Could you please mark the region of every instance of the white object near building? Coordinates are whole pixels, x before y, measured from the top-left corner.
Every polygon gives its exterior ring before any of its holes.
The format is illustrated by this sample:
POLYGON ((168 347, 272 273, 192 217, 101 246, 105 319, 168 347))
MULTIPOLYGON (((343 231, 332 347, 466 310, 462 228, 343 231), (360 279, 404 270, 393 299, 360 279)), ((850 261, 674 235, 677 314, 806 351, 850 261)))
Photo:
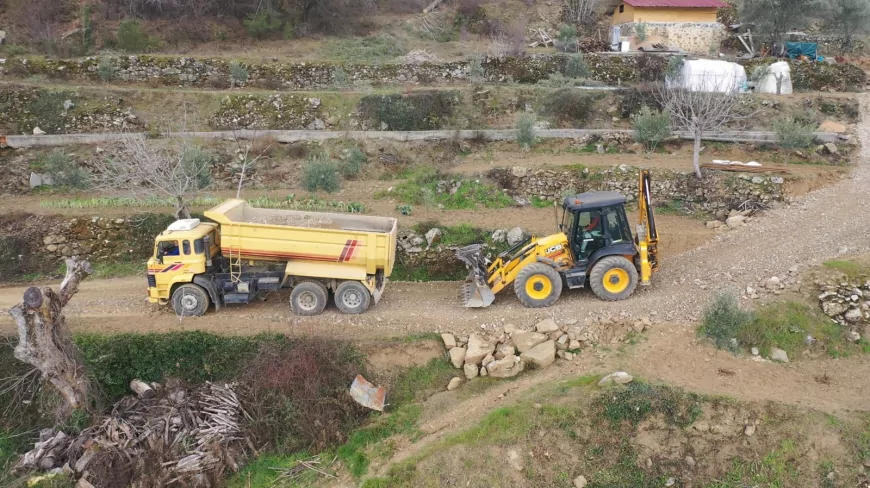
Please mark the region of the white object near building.
POLYGON ((669 78, 667 82, 669 86, 682 88, 691 91, 722 92, 743 91, 746 85, 747 78, 745 70, 741 65, 727 61, 702 59, 704 60, 688 60, 684 62, 681 76, 669 78))
POLYGON ((793 93, 792 81, 790 75, 790 68, 787 62, 782 61, 770 64, 770 70, 766 75, 755 83, 755 93, 768 93, 777 94, 777 79, 781 76, 781 84, 779 93, 785 95, 793 93))

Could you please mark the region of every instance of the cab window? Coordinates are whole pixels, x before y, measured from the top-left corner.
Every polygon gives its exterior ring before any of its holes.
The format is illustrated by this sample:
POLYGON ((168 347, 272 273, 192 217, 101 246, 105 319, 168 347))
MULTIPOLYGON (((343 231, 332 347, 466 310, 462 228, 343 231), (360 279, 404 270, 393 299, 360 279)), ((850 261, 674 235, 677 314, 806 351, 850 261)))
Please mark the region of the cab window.
POLYGON ((158 257, 169 256, 179 256, 180 252, 178 242, 179 241, 173 240, 169 241, 162 241, 158 243, 158 257))
POLYGON ((204 251, 204 241, 201 237, 200 239, 196 239, 194 242, 194 252, 197 254, 202 254, 204 251))
POLYGON ((188 240, 184 240, 183 243, 183 250, 185 255, 190 255, 191 249, 190 243, 188 240))

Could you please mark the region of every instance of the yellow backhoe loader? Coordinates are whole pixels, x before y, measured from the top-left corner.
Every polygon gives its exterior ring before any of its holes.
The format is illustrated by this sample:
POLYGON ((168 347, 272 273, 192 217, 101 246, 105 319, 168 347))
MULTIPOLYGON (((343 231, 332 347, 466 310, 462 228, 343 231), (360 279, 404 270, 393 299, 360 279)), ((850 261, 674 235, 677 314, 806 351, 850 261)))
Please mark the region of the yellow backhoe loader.
POLYGON ((652 273, 659 270, 657 247, 659 238, 656 228, 650 197, 650 173, 643 169, 639 176, 639 222, 637 226, 637 235, 633 238, 625 210, 625 197, 617 192, 607 191, 589 192, 567 197, 562 204, 562 217, 558 233, 542 238, 531 237, 517 244, 499 255, 491 263, 485 256, 479 243, 456 250, 457 257, 464 262, 470 271, 463 286, 461 297, 466 307, 486 307, 494 301, 495 294, 512 284, 517 297, 524 305, 534 308, 548 307, 556 302, 565 286, 571 289, 589 286, 600 299, 610 301, 621 300, 629 297, 638 285, 649 285, 652 273))

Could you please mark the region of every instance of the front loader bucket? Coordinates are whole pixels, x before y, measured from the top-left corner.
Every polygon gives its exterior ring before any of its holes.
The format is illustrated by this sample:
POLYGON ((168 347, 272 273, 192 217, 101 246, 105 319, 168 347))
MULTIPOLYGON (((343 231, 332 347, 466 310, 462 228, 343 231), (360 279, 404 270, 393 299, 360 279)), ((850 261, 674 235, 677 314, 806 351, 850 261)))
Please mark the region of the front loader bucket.
POLYGON ((489 306, 493 302, 495 298, 494 294, 486 284, 479 284, 475 279, 473 270, 468 276, 465 283, 463 283, 460 297, 465 307, 472 308, 480 308, 489 306))
POLYGON ((456 255, 466 266, 470 271, 462 287, 460 297, 465 307, 476 308, 489 306, 494 300, 494 294, 489 287, 487 283, 487 268, 488 264, 485 257, 482 252, 482 247, 478 244, 473 244, 457 250, 456 255))

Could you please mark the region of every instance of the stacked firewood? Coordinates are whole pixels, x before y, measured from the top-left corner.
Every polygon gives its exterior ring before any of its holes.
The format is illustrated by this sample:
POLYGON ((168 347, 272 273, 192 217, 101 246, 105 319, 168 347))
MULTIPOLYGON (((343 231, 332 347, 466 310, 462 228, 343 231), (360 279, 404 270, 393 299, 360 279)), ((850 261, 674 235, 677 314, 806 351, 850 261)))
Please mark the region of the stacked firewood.
POLYGON ((231 384, 220 385, 207 382, 191 391, 179 383, 165 387, 134 380, 131 386, 139 395, 125 397, 115 404, 110 413, 75 437, 52 431, 43 432, 34 449, 23 456, 17 468, 25 470, 61 470, 73 474, 82 481, 97 486, 109 486, 120 483, 136 486, 208 486, 226 469, 238 471, 240 460, 253 448, 252 443, 243 435, 241 423, 248 417, 231 384))

